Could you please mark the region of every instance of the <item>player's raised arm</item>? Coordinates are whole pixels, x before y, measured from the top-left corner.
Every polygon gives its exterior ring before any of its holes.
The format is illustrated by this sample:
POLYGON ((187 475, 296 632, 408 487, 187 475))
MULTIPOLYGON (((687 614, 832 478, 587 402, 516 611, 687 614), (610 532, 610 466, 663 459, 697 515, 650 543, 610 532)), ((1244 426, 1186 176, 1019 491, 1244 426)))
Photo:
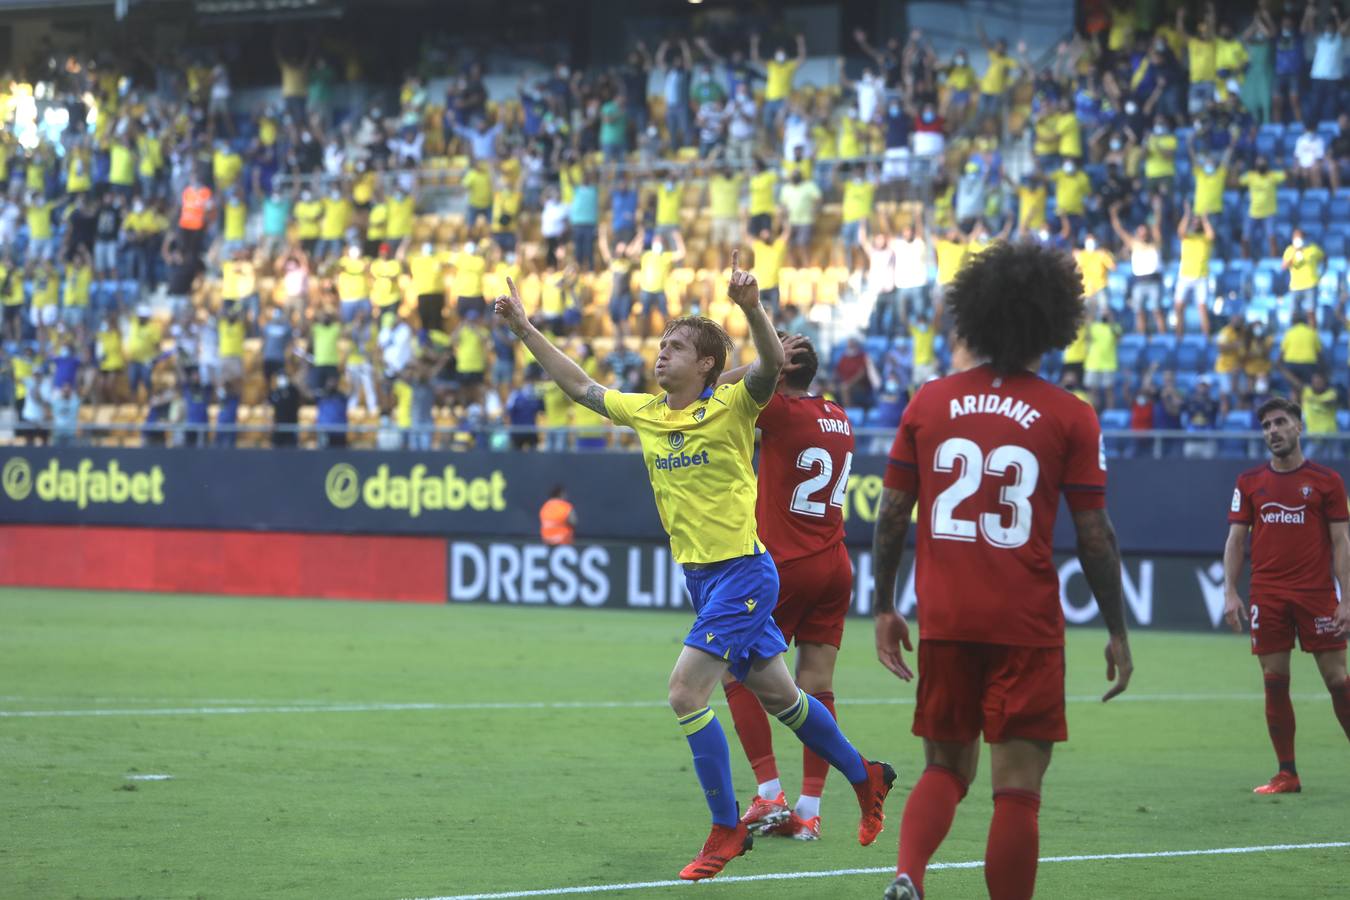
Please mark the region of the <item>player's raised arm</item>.
POLYGON ((745 384, 752 398, 762 406, 772 397, 785 360, 783 346, 766 311, 761 304, 757 281, 751 273, 738 269, 738 248, 732 252, 732 272, 728 293, 733 302, 745 312, 758 358, 753 362, 745 377, 745 384))
POLYGON ((885 667, 902 680, 912 680, 913 673, 903 659, 901 648, 912 651, 907 624, 895 607, 895 589, 916 495, 887 487, 883 489, 873 541, 872 558, 874 592, 873 603, 877 657, 885 667))
POLYGON ((1245 604, 1237 590, 1244 558, 1244 545, 1251 526, 1240 523, 1231 523, 1230 528, 1225 544, 1223 560, 1225 583, 1225 598, 1224 617, 1234 632, 1241 632, 1248 616, 1245 604))
POLYGON ((1115 682, 1102 698, 1104 703, 1125 691, 1132 675, 1133 667, 1124 613, 1120 555, 1114 529, 1104 508, 1073 511, 1073 520, 1077 535, 1077 553, 1086 579, 1108 628, 1109 639, 1105 652, 1108 680, 1115 682))
POLYGON ((514 281, 507 277, 509 294, 498 296, 494 302, 494 310, 516 336, 521 339, 551 379, 574 401, 608 418, 604 400, 605 389, 589 377, 577 364, 558 349, 533 326, 526 316, 514 281))

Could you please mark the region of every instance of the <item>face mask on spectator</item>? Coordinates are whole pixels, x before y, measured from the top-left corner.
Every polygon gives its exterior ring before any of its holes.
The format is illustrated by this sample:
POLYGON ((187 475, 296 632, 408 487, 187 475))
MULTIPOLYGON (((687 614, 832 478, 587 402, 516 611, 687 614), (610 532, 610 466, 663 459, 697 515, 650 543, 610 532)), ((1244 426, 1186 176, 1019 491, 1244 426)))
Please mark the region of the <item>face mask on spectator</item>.
POLYGON ((964 54, 959 54, 955 56, 954 61, 955 65, 960 66, 965 66, 967 59, 964 54))
POLYGON ((1301 236, 1294 236, 1291 241, 1292 245, 1296 248, 1302 248, 1304 241, 1301 236))
POLYGON ((434 251, 434 246, 432 243, 428 242, 422 245, 422 254, 428 256, 433 255, 434 251))
POLYGON ((1041 229, 1038 233, 1038 239, 1043 242, 1050 240, 1050 231, 1047 229, 1041 229))
POLYGON ((780 63, 785 62, 787 58, 787 55, 785 51, 780 49, 775 54, 775 60, 780 63))
POLYGON ((1127 101, 1124 108, 1125 113, 1132 116, 1136 114, 1138 110, 1137 104, 1133 101, 1127 101))
POLYGON ((928 123, 933 122, 935 118, 935 114, 929 110, 925 110, 922 114, 922 118, 923 122, 928 123))
POLYGON ((1113 138, 1110 142, 1110 150, 1119 150, 1122 148, 1122 144, 1121 140, 1117 138, 1113 138))
POLYGON ((651 247, 653 253, 660 254, 664 252, 664 248, 663 244, 659 241, 653 241, 651 247))
POLYGON ((1214 174, 1217 170, 1217 165, 1212 161, 1206 161, 1203 167, 1206 174, 1214 174))
POLYGON ((1072 162, 1065 162, 1063 166, 1063 171, 1068 174, 1074 173, 1076 169, 1076 165, 1072 162))
POLYGON ((287 376, 283 375, 278 375, 276 383, 278 389, 283 390, 289 386, 289 381, 287 376))
POLYGON ((900 113, 900 105, 897 103, 893 103, 889 105, 888 110, 890 116, 898 116, 900 113))
POLYGON ((1154 134, 1159 135, 1164 135, 1166 132, 1166 127, 1161 123, 1159 123, 1154 126, 1153 130, 1154 134))
POLYGON ((1097 244, 1095 239, 1089 238, 1084 241, 1084 249, 1088 251, 1093 251, 1097 248, 1097 244))

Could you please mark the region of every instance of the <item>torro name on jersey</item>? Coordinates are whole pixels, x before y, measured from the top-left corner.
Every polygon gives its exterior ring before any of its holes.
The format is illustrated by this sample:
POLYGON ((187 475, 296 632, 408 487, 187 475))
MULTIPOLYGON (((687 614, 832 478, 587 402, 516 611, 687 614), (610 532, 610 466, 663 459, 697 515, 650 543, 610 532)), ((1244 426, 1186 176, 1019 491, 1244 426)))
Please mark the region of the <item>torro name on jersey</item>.
POLYGON ((851 428, 848 420, 844 420, 829 418, 818 418, 817 421, 822 432, 849 435, 851 434, 851 428))
POLYGON ((1016 421, 1025 429, 1029 429, 1034 422, 1041 417, 1041 413, 1026 403, 1011 397, 994 394, 967 395, 960 398, 953 398, 950 402, 950 418, 954 419, 963 415, 980 414, 993 414, 1005 416, 1016 421))

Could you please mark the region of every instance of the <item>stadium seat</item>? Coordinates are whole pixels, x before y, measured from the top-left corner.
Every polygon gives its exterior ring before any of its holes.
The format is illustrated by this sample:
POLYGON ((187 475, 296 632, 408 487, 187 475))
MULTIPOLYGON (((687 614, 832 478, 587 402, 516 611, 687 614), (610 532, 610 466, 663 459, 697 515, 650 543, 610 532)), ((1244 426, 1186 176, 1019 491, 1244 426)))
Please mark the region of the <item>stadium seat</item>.
POLYGON ((1203 335, 1193 334, 1185 334, 1176 349, 1175 363, 1177 371, 1198 372, 1204 361, 1208 341, 1203 335))
POLYGON ((1327 216, 1329 224, 1350 225, 1350 197, 1341 197, 1338 192, 1337 196, 1333 197, 1328 205, 1327 216))
POLYGON ((1148 342, 1145 353, 1145 365, 1150 366, 1157 366, 1161 368, 1171 368, 1174 356, 1175 342, 1174 338, 1168 335, 1153 335, 1148 342))
POLYGON ((1146 336, 1139 333, 1123 334, 1118 343, 1117 350, 1118 367, 1122 371, 1134 371, 1140 368, 1140 361, 1146 346, 1146 336))
POLYGON ((1337 371, 1343 371, 1350 367, 1350 341, 1343 335, 1341 339, 1335 344, 1332 352, 1333 362, 1333 369, 1337 371))
POLYGON ((1344 258, 1350 249, 1350 240, 1347 236, 1347 230, 1350 230, 1350 220, 1337 223, 1333 223, 1321 242, 1324 251, 1330 257, 1339 257, 1344 258))
POLYGON ((1338 431, 1343 433, 1350 431, 1350 410, 1338 410, 1336 414, 1337 425, 1338 431))
POLYGON ((1277 155, 1280 139, 1280 134, 1263 131, 1256 136, 1255 143, 1255 147, 1257 155, 1273 158, 1277 155))
POLYGON ((862 407, 846 407, 844 411, 850 421, 856 423, 865 421, 866 417, 866 409, 862 407))
POLYGON ((1277 208, 1282 211, 1288 211, 1292 212, 1297 206, 1300 199, 1300 195, 1298 190, 1294 188, 1280 188, 1276 190, 1277 208))
POLYGON ((1306 229, 1314 225, 1323 225, 1326 214, 1326 199, 1308 196, 1313 192, 1310 190, 1305 192, 1298 206, 1297 216, 1300 227, 1306 229))
POLYGON ((1318 201, 1324 205, 1328 203, 1331 197, 1329 189, 1324 188, 1307 188, 1302 191, 1301 197, 1304 202, 1311 200, 1318 201))

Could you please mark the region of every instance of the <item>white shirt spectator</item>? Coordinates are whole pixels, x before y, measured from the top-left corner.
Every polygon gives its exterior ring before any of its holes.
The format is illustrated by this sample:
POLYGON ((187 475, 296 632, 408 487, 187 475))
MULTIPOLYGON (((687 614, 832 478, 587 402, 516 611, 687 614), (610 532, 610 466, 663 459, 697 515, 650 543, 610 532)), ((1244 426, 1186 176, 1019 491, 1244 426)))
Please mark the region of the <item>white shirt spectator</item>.
POLYGON ((878 294, 891 292, 896 286, 896 256, 893 242, 889 242, 882 250, 870 244, 865 247, 869 262, 867 277, 867 287, 878 294))
POLYGON ((386 372, 390 375, 400 372, 411 362, 413 354, 413 331, 406 321, 399 319, 390 327, 382 327, 378 335, 378 343, 386 372))
POLYGON ((697 116, 700 143, 710 145, 717 143, 721 137, 723 127, 726 117, 723 104, 715 102, 705 102, 700 106, 697 116))
POLYGON ((1312 131, 1305 131, 1298 139, 1295 144, 1294 153, 1298 166, 1302 168, 1311 168, 1324 159, 1325 155, 1325 142, 1319 133, 1312 131))
POLYGON ((803 157, 811 158, 810 123, 806 117, 792 112, 786 118, 784 122, 784 128, 783 159, 790 160, 794 158, 794 149, 799 146, 804 148, 803 157))
POLYGON ((1324 32, 1317 36, 1311 70, 1312 79, 1338 81, 1343 77, 1344 37, 1337 32, 1328 33, 1324 32))
POLYGON ((855 84, 857 101, 858 117, 861 122, 868 123, 873 120, 885 94, 885 79, 880 74, 869 76, 865 74, 855 84))
POLYGON ((939 131, 929 131, 915 130, 911 136, 913 151, 916 156, 930 157, 941 156, 945 150, 945 135, 939 131))
POLYGON ((198 334, 197 353, 198 365, 204 367, 216 367, 219 362, 219 335, 217 323, 213 318, 208 321, 204 327, 193 325, 198 334))
POLYGON ((47 401, 51 416, 52 439, 54 443, 73 442, 77 434, 80 398, 73 390, 67 395, 64 391, 56 389, 49 384, 47 388, 47 401))
POLYGON ((569 217, 570 208, 559 199, 551 198, 546 201, 541 214, 540 226, 542 236, 546 238, 561 238, 565 232, 569 217))
POLYGON ((1156 275, 1160 268, 1160 256, 1159 247, 1136 241, 1132 244, 1131 255, 1131 270, 1134 278, 1156 275))
POLYGON ((753 97, 748 96, 734 99, 728 102, 726 109, 729 118, 728 125, 728 135, 731 140, 738 141, 748 140, 754 136, 757 116, 756 105, 753 97))
POLYGON ((663 82, 663 96, 668 107, 682 103, 682 87, 685 74, 681 69, 670 68, 666 70, 663 82))
POLYGON ((0 203, 0 251, 6 251, 15 240, 21 215, 20 207, 10 199, 2 199, 0 203))
POLYGON ((896 259, 896 286, 901 289, 923 288, 928 282, 927 246, 923 239, 917 236, 910 242, 896 237, 891 243, 896 259))
POLYGON ((231 88, 226 67, 222 64, 217 64, 212 71, 212 82, 210 90, 210 101, 214 104, 227 105, 231 95, 231 88))

